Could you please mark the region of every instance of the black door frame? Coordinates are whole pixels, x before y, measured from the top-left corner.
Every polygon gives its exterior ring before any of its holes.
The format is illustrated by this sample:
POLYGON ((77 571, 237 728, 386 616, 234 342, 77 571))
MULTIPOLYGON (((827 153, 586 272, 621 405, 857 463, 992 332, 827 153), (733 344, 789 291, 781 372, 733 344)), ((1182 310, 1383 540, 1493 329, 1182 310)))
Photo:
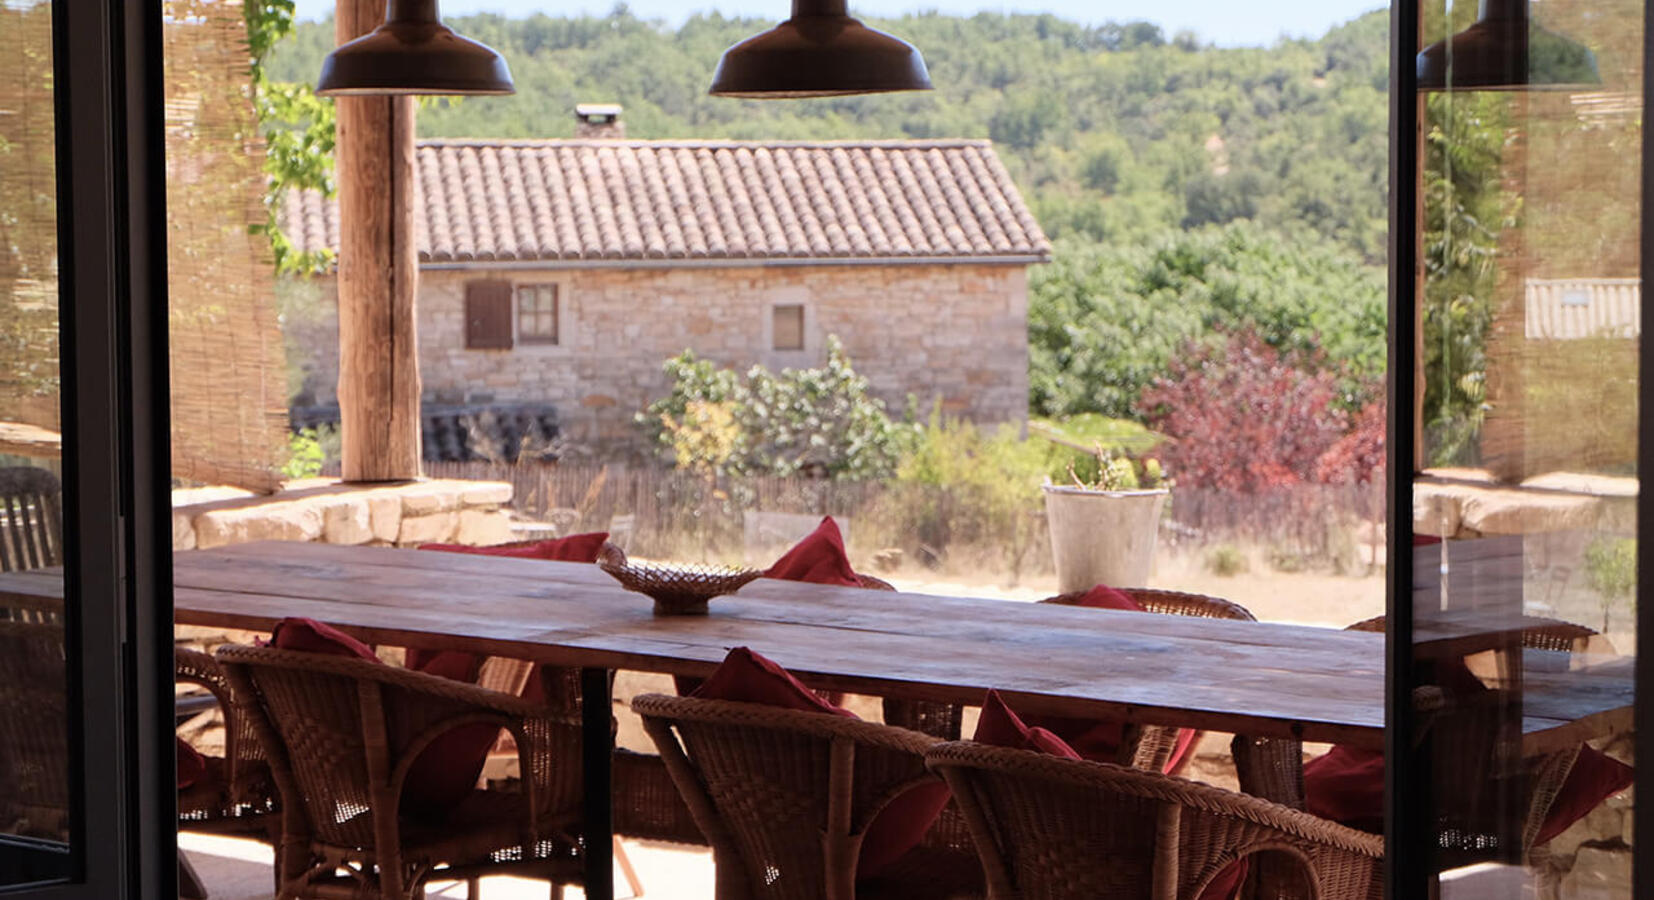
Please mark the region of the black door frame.
POLYGON ((172 628, 163 135, 162 131, 161 6, 154 0, 52 0, 62 394, 66 614, 73 823, 66 882, 0 889, 0 895, 59 900, 143 900, 177 897, 175 764, 172 737, 172 628))
MULTIPOLYGON (((1386 703, 1386 898, 1408 900, 1433 896, 1434 875, 1428 842, 1433 836, 1428 792, 1407 789, 1423 782, 1413 752, 1413 624, 1412 481, 1416 435, 1413 405, 1417 384, 1415 338, 1419 322, 1416 305, 1419 145, 1420 111, 1415 62, 1419 42, 1420 0, 1393 0, 1391 8, 1389 275, 1388 421, 1386 451, 1388 480, 1386 703)), ((1644 523, 1654 522, 1654 491, 1638 491, 1636 641, 1640 652, 1654 633, 1654 608, 1643 585, 1654 585, 1654 544, 1642 539, 1644 523)), ((1647 352, 1639 352, 1638 475, 1654 472, 1654 361, 1647 352)), ((1654 151, 1645 114, 1640 164, 1643 171, 1640 224, 1642 272, 1654 261, 1654 169, 1654 151)), ((1654 735, 1654 668, 1639 651, 1636 668, 1635 732, 1654 735)), ((1654 0, 1644 0, 1643 99, 1654 97, 1654 29, 1649 28, 1654 0)), ((1638 900, 1654 900, 1654 870, 1645 862, 1651 851, 1634 853, 1633 896, 1638 900)), ((1654 814, 1634 814, 1634 847, 1654 849, 1654 814)), ((1654 798, 1654 766, 1637 766, 1635 789, 1637 796, 1654 798)), ((1642 291, 1641 336, 1654 335, 1654 307, 1642 291)))

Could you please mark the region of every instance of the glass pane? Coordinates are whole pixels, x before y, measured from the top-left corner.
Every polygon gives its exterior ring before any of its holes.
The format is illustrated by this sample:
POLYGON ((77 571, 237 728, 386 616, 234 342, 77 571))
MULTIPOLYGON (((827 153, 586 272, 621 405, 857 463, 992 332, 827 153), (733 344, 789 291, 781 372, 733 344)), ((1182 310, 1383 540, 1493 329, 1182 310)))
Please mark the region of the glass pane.
POLYGON ((0 572, 31 571, 26 591, 0 591, 0 886, 57 879, 65 873, 71 829, 62 563, 61 415, 59 385, 59 314, 54 122, 52 7, 42 0, 0 1, 0 33, 7 37, 8 52, 0 63, 0 572))
POLYGON ((1549 0, 1541 4, 1487 0, 1478 23, 1476 3, 1426 6, 1421 84, 1421 367, 1413 491, 1415 717, 1434 830, 1427 837, 1444 896, 1630 897, 1631 674, 1636 645, 1634 624, 1638 419, 1640 164, 1643 9, 1624 0, 1549 0))

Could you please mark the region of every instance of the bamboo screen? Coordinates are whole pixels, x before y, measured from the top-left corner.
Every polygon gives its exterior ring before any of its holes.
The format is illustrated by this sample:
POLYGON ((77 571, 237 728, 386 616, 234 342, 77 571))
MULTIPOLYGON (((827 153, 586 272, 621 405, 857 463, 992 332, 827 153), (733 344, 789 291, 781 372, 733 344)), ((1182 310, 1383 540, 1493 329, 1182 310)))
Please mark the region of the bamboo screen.
MULTIPOLYGON (((0 0, 0 35, 6 36, 7 52, 0 56, 0 425, 6 434, 24 430, 12 425, 33 426, 51 433, 60 431, 55 160, 51 11, 49 4, 0 0)), ((25 452, 0 438, 0 452, 25 452)))
POLYGON ((265 155, 252 98, 243 10, 240 2, 177 0, 165 3, 165 94, 172 453, 175 478, 269 492, 279 486, 287 432, 285 363, 273 297, 273 265, 267 239, 249 228, 264 221, 265 155))

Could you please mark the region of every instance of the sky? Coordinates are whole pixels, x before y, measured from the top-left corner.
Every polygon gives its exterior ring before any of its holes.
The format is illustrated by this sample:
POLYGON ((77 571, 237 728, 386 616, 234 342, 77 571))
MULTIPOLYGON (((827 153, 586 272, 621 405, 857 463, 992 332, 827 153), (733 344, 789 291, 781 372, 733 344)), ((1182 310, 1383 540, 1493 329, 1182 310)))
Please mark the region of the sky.
MULTIPOLYGON (((980 11, 1041 13, 1048 12, 1090 25, 1110 21, 1146 20, 1159 24, 1168 36, 1184 30, 1193 31, 1204 42, 1225 46, 1268 45, 1281 36, 1318 37, 1330 27, 1386 4, 1373 0, 1276 0, 1270 3, 1247 3, 1230 0, 1006 0, 878 0, 873 3, 850 1, 851 14, 887 16, 930 10, 966 16, 980 11)), ((627 0, 628 8, 640 18, 661 19, 675 25, 692 13, 709 11, 779 20, 786 17, 791 0, 627 0)), ((491 12, 520 18, 542 12, 552 16, 584 13, 604 15, 615 5, 613 0, 440 0, 443 15, 491 12)), ((322 19, 333 9, 336 0, 296 0, 297 13, 300 19, 322 19)))

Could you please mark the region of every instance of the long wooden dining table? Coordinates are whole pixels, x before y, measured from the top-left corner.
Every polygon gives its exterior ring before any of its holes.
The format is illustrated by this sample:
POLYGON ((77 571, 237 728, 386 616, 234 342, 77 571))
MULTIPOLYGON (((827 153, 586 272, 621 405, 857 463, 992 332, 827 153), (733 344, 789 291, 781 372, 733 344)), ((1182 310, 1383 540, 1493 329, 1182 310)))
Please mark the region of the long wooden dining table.
MULTIPOLYGON (((821 687, 886 697, 977 704, 988 687, 998 689, 1018 710, 1079 716, 1108 715, 1125 721, 1383 748, 1384 738, 1384 635, 1307 626, 1194 618, 840 587, 761 579, 712 602, 706 616, 655 616, 649 598, 626 591, 596 565, 365 547, 266 542, 174 554, 174 619, 180 624, 265 631, 287 616, 305 616, 343 627, 367 642, 415 648, 454 649, 583 669, 587 803, 588 897, 611 898, 609 669, 706 676, 734 646, 750 646, 821 687)), ((1631 726, 1632 659, 1577 670, 1534 672, 1523 683, 1523 753, 1536 755, 1631 726)), ((53 591, 50 573, 0 574, 0 602, 53 591)))

